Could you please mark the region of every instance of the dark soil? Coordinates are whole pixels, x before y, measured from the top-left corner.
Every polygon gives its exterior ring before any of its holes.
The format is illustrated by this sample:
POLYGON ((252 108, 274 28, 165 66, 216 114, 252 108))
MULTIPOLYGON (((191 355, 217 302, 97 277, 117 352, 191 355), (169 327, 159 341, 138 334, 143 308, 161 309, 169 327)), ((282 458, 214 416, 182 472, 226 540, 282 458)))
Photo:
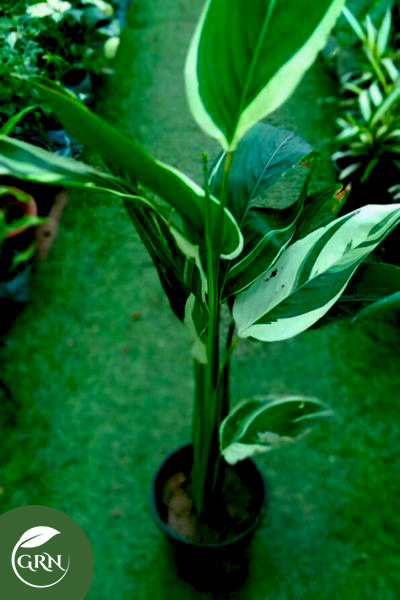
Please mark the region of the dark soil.
POLYGON ((221 501, 218 505, 214 505, 206 520, 197 518, 191 491, 191 478, 182 471, 175 474, 166 482, 163 491, 163 501, 166 507, 167 517, 166 522, 173 532, 188 539, 201 543, 218 543, 227 541, 234 538, 244 532, 257 515, 257 504, 242 481, 238 473, 230 468, 226 470, 222 488, 221 501))

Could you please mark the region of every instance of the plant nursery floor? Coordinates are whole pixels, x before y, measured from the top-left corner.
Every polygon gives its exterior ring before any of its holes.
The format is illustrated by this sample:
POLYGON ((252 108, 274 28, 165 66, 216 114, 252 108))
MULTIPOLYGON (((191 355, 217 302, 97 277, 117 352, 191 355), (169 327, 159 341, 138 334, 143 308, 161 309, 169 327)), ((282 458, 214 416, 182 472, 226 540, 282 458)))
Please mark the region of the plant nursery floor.
MULTIPOLYGON (((207 597, 177 579, 161 536, 152 523, 147 506, 148 486, 155 468, 166 453, 189 438, 193 389, 188 337, 170 312, 153 269, 121 205, 99 194, 73 193, 63 220, 61 232, 48 261, 36 265, 29 304, 7 336, 1 349, 1 376, 13 395, 0 408, 0 513, 25 504, 45 504, 65 512, 85 529, 95 554, 95 574, 88 600, 198 600, 207 597)), ((338 417, 299 444, 258 459, 268 477, 271 495, 268 517, 254 540, 250 578, 243 590, 225 597, 241 600, 396 600, 400 597, 399 516, 400 451, 399 428, 399 333, 393 326, 375 323, 364 327, 339 325, 306 333, 290 341, 268 345, 244 340, 233 361, 235 401, 272 392, 296 392, 314 395, 331 404, 338 417)), ((182 78, 185 52, 202 2, 198 0, 143 0, 132 3, 114 76, 101 104, 101 111, 126 132, 134 133, 151 152, 199 179, 203 149, 212 157, 218 149, 195 126, 186 107, 182 78)), ((334 133, 332 106, 326 99, 334 95, 336 85, 319 60, 294 96, 269 122, 290 128, 319 146, 334 133)), ((325 182, 334 176, 327 159, 321 177, 325 182)))

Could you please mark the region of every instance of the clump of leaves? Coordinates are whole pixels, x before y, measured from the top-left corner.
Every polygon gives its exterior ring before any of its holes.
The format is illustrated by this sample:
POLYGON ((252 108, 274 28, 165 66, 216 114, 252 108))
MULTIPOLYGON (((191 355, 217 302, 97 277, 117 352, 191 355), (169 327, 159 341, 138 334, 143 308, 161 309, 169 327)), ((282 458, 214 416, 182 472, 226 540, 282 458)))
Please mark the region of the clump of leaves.
MULTIPOLYGON (((333 159, 343 166, 340 175, 340 180, 360 179, 361 183, 366 182, 377 167, 385 164, 386 172, 396 172, 395 161, 400 155, 400 54, 396 47, 396 42, 393 30, 392 11, 388 10, 379 26, 375 26, 369 14, 362 24, 358 21, 348 8, 343 8, 343 14, 358 39, 358 45, 354 50, 351 61, 347 61, 347 69, 340 74, 341 91, 343 95, 342 105, 344 112, 337 121, 340 131, 336 139, 341 143, 341 149, 334 153, 333 159)), ((385 189, 391 188, 395 181, 385 181, 385 189)))

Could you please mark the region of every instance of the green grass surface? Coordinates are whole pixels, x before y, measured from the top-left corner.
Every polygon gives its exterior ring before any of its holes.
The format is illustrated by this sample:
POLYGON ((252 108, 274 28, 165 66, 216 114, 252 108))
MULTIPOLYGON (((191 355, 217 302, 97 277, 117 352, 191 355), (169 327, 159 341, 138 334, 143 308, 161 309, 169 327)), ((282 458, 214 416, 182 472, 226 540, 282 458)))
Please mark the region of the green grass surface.
MULTIPOLYGON (((88 600, 205 599, 176 577, 162 539, 148 514, 147 497, 149 483, 156 466, 166 453, 189 438, 193 387, 188 336, 169 310, 154 271, 121 205, 101 195, 73 193, 63 220, 61 233, 48 261, 36 265, 30 303, 4 341, 1 376, 12 391, 13 401, 3 405, 1 416, 0 512, 26 504, 44 504, 64 511, 84 527, 95 553, 95 576, 88 600)), ((339 418, 297 445, 259 459, 270 483, 271 497, 267 521, 255 537, 250 580, 244 589, 228 597, 251 600, 399 600, 400 582, 398 495, 400 460, 398 401, 399 332, 391 326, 377 323, 362 327, 336 326, 306 333, 292 340, 268 345, 244 340, 233 361, 233 395, 236 400, 270 392, 297 392, 315 395, 331 404, 339 418)), ((105 95, 101 110, 125 131, 135 134, 155 154, 199 178, 201 150, 214 154, 217 146, 205 138, 191 120, 184 97, 181 72, 187 46, 201 2, 155 0, 145 1, 132 3, 114 78, 105 95)), ((332 104, 322 99, 334 95, 335 85, 318 61, 293 98, 270 121, 294 129, 321 147, 334 131, 332 104)), ((326 158, 320 178, 330 180, 333 176, 326 158)))

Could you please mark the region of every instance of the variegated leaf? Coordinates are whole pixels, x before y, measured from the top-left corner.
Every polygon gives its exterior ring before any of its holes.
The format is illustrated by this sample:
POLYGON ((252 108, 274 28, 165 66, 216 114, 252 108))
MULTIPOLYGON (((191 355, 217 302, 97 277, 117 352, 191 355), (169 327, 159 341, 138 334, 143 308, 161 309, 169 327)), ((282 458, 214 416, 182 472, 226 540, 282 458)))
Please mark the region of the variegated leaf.
POLYGON ((246 288, 270 267, 290 242, 296 230, 296 223, 302 211, 303 200, 301 196, 296 203, 283 210, 252 208, 248 213, 242 227, 242 232, 245 243, 242 254, 229 267, 224 288, 224 296, 230 296, 238 293, 246 288))
POLYGON ((221 424, 220 431, 220 450, 226 461, 231 465, 250 456, 270 451, 288 444, 292 444, 308 433, 319 419, 333 416, 333 412, 324 404, 317 399, 301 396, 286 396, 282 397, 272 395, 264 397, 259 397, 245 402, 234 408, 221 424))
MULTIPOLYGON (((204 242, 205 217, 207 204, 204 190, 182 172, 169 165, 154 159, 133 138, 129 138, 89 110, 70 92, 54 82, 38 77, 29 80, 38 90, 42 98, 52 109, 66 129, 73 137, 100 155, 104 161, 117 176, 130 184, 139 182, 158 196, 176 210, 185 223, 187 232, 192 242, 199 244, 204 242)), ((228 209, 223 210, 221 227, 218 226, 221 212, 220 202, 211 195, 209 208, 211 215, 210 223, 212 241, 219 248, 223 258, 233 258, 240 254, 244 243, 237 223, 228 209), (214 239, 218 231, 218 240, 214 239)))
POLYGON ((265 341, 276 341, 292 337, 309 328, 328 312, 341 295, 352 275, 359 265, 369 254, 400 221, 400 204, 392 205, 367 205, 316 230, 289 246, 269 270, 236 298, 233 308, 233 314, 240 337, 253 337, 265 341))
POLYGON ((250 4, 247 0, 207 0, 190 46, 185 69, 186 90, 191 112, 198 123, 210 136, 217 138, 225 150, 233 150, 244 135, 254 124, 279 107, 292 93, 324 44, 344 4, 344 0, 322 0, 307 5, 306 10, 303 0, 252 0, 250 4))

